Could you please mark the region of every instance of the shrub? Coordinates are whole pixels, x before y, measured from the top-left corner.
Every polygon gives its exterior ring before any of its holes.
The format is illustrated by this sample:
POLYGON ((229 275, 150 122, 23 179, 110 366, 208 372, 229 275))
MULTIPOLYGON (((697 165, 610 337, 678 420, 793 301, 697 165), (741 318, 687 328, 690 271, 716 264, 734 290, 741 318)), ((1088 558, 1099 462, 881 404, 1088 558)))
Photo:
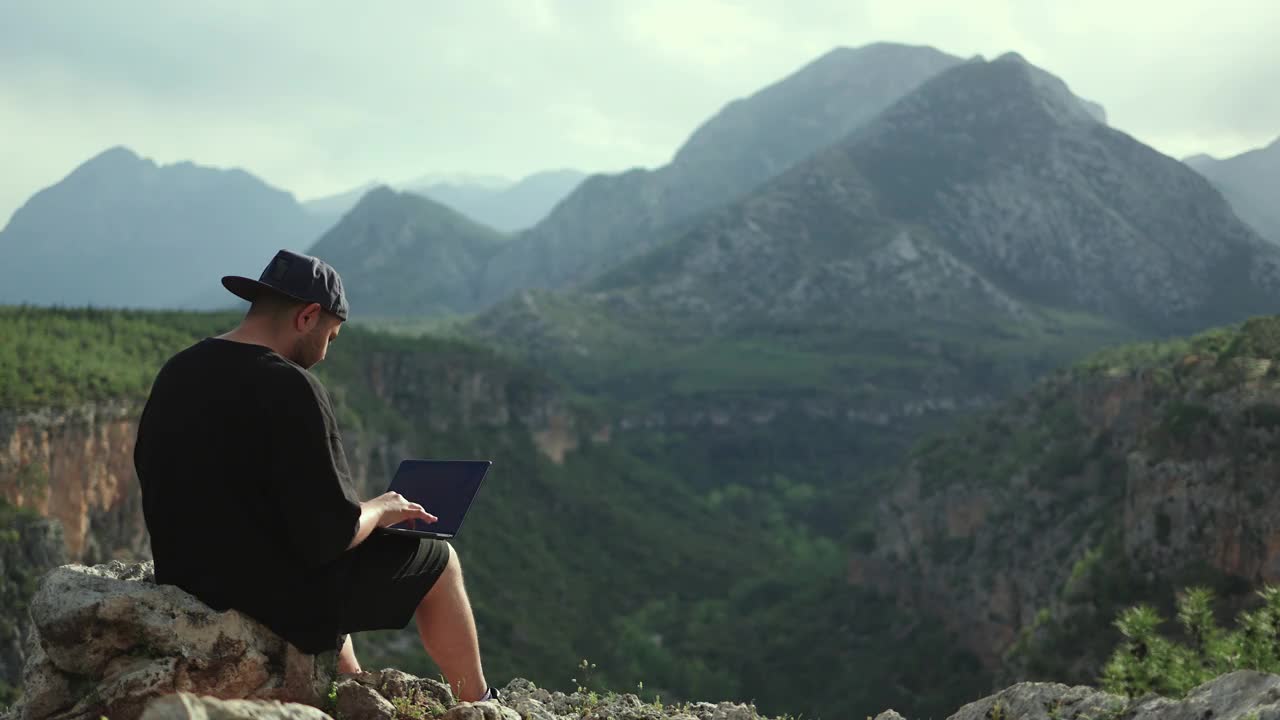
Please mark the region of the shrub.
POLYGON ((1101 682, 1107 691, 1136 698, 1152 692, 1171 697, 1183 697, 1192 689, 1222 674, 1238 670, 1252 670, 1271 673, 1280 672, 1280 587, 1268 586, 1258 592, 1264 603, 1257 609, 1240 613, 1235 630, 1227 631, 1217 625, 1213 615, 1213 592, 1203 587, 1188 588, 1178 601, 1178 620, 1186 639, 1179 642, 1160 636, 1157 631, 1163 620, 1154 609, 1143 604, 1123 611, 1115 623, 1124 638, 1104 667, 1101 682))
POLYGON ((1167 408, 1162 425, 1163 430, 1174 439, 1180 442, 1188 440, 1194 432, 1204 424, 1212 422, 1214 415, 1208 407, 1194 403, 1180 402, 1174 402, 1167 408))
POLYGON ((1280 406, 1272 403, 1258 403, 1249 408, 1245 413, 1248 423, 1253 426, 1268 429, 1273 429, 1280 426, 1280 406))

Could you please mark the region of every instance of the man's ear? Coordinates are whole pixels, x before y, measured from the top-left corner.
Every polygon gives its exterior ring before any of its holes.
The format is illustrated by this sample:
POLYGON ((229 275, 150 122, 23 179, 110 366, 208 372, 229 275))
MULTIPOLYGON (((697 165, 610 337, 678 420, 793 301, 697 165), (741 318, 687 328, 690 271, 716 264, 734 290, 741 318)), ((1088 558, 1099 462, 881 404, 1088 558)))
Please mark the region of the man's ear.
POLYGON ((308 332, 317 325, 321 316, 321 306, 317 303, 310 303, 301 309, 295 316, 295 329, 297 332, 304 333, 308 332))

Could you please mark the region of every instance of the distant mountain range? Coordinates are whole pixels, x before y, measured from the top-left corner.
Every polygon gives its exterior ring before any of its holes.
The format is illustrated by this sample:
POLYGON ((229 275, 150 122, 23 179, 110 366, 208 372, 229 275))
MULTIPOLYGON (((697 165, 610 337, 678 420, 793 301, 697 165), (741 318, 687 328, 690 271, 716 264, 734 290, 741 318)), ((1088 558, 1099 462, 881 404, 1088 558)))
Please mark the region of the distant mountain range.
MULTIPOLYGON (((256 275, 278 248, 307 251, 376 185, 299 204, 291 193, 273 187, 243 170, 210 168, 188 162, 160 165, 123 147, 114 147, 86 161, 58 183, 37 193, 16 211, 0 235, 0 304, 209 309, 231 307, 238 303, 217 281, 224 274, 256 275)), ((582 173, 568 170, 535 174, 517 183, 476 176, 424 176, 419 191, 442 197, 511 228, 536 221, 581 179, 582 173)), ((497 242, 500 234, 434 202, 405 195, 405 202, 452 217, 437 229, 458 232, 456 237, 433 232, 413 236, 413 242, 427 244, 406 253, 402 259, 436 258, 450 251, 429 247, 437 239, 455 248, 472 241, 497 242)), ((405 299, 421 299, 415 290, 396 291, 363 307, 398 314, 451 314, 458 308, 473 309, 482 265, 462 264, 470 275, 465 283, 440 285, 459 295, 428 307, 405 299)), ((373 238, 353 237, 344 243, 320 245, 347 263, 355 247, 369 249, 373 238)), ((354 268, 375 268, 379 258, 400 252, 390 247, 349 264, 354 268)), ((372 230, 397 221, 393 217, 368 223, 343 223, 341 233, 357 227, 372 230)), ((443 268, 425 265, 412 274, 419 281, 443 268)), ((370 280, 363 288, 384 288, 386 282, 370 280)), ((372 206, 387 208, 386 195, 372 206)), ((379 241, 397 242, 383 235, 379 241)))
MULTIPOLYGON (((926 79, 962 60, 930 48, 880 44, 857 49, 841 48, 827 54, 788 77, 745 99, 733 101, 696 130, 668 165, 653 171, 637 169, 615 175, 596 175, 585 180, 556 206, 546 218, 514 237, 486 263, 477 282, 479 293, 468 300, 474 312, 526 288, 562 288, 584 281, 669 239, 704 213, 725 204, 852 131, 926 79)), ((399 288, 383 284, 378 292, 395 294, 399 288)), ((398 304, 392 297, 374 304, 385 307, 398 304)), ((363 238, 350 238, 349 243, 365 245, 363 238)))
MULTIPOLYGON (((424 196, 448 206, 474 220, 503 232, 512 232, 528 228, 541 220, 587 176, 576 170, 563 169, 536 173, 514 182, 501 177, 461 175, 457 176, 427 175, 405 182, 392 185, 395 189, 424 196)), ((354 206, 366 192, 381 185, 371 182, 346 192, 305 202, 304 206, 331 225, 354 206)))
POLYGON ((1275 242, 1280 243, 1280 137, 1268 146, 1222 160, 1203 154, 1190 157, 1184 161, 1211 181, 1226 197, 1241 219, 1253 226, 1258 232, 1275 242))
POLYGON ((632 387, 636 399, 732 391, 741 378, 699 370, 733 358, 752 358, 761 365, 744 380, 756 388, 780 388, 800 383, 890 419, 910 416, 931 401, 958 405, 997 395, 1092 347, 1120 340, 1187 332, 1270 311, 1280 302, 1280 251, 1243 224, 1206 181, 1187 167, 1108 127, 1057 78, 1011 54, 990 62, 964 62, 928 80, 861 128, 737 201, 699 221, 660 247, 613 269, 574 293, 527 293, 480 315, 470 326, 476 336, 515 347, 595 391, 632 387))
POLYGON ((322 224, 302 208, 290 193, 270 186, 240 169, 216 169, 185 162, 162 166, 117 146, 83 163, 60 182, 37 193, 15 213, 0 235, 0 304, 85 305, 123 307, 219 307, 235 300, 218 286, 219 276, 229 273, 256 275, 277 249, 305 250, 323 230, 322 224))
POLYGON ((627 257, 633 257, 669 237, 679 225, 754 188, 815 151, 843 137, 929 77, 961 61, 931 48, 879 43, 857 49, 839 48, 821 57, 795 73, 749 97, 733 101, 697 129, 666 166, 653 171, 637 169, 617 175, 597 175, 588 179, 547 217, 504 249, 487 268, 482 287, 485 302, 493 302, 524 288, 557 288, 580 282, 627 257))
MULTIPOLYGON (((824 55, 797 72, 747 98, 734 101, 698 128, 677 152, 671 163, 654 171, 637 169, 616 175, 596 175, 585 180, 542 221, 514 237, 485 265, 471 309, 476 311, 526 288, 562 288, 580 284, 624 261, 666 242, 698 222, 700 216, 724 205, 849 134, 924 81, 963 60, 930 48, 878 43, 857 49, 841 48, 824 55)), ((1098 105, 1077 99, 1084 113, 1101 122, 1106 114, 1098 105)), ((384 284, 382 292, 395 293, 397 288, 384 284)), ((461 209, 461 201, 445 202, 461 209)))

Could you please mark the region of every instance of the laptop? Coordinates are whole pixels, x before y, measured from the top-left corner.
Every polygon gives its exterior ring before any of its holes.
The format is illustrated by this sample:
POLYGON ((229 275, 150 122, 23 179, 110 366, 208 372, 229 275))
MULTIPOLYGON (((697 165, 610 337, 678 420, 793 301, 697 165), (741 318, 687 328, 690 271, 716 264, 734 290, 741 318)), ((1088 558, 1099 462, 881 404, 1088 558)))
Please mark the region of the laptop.
POLYGON ((439 520, 431 524, 418 519, 406 520, 391 526, 375 528, 381 532, 441 539, 454 539, 460 530, 464 519, 492 462, 485 460, 427 460, 412 459, 402 461, 388 488, 388 492, 397 492, 410 501, 421 505, 439 520))

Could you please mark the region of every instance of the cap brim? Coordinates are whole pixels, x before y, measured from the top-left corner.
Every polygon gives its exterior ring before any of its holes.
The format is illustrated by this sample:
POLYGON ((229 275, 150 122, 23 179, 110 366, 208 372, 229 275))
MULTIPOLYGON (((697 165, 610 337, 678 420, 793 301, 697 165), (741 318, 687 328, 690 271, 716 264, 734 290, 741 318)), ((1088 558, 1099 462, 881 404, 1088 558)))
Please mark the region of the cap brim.
POLYGON ((223 276, 221 280, 222 285, 233 294, 247 301, 252 302, 263 292, 269 290, 268 286, 258 281, 249 278, 238 276, 223 276))
POLYGON ((302 302, 306 301, 283 292, 262 282, 241 276, 223 276, 221 280, 222 285, 233 294, 252 303, 264 293, 270 293, 278 296, 287 297, 302 302))

